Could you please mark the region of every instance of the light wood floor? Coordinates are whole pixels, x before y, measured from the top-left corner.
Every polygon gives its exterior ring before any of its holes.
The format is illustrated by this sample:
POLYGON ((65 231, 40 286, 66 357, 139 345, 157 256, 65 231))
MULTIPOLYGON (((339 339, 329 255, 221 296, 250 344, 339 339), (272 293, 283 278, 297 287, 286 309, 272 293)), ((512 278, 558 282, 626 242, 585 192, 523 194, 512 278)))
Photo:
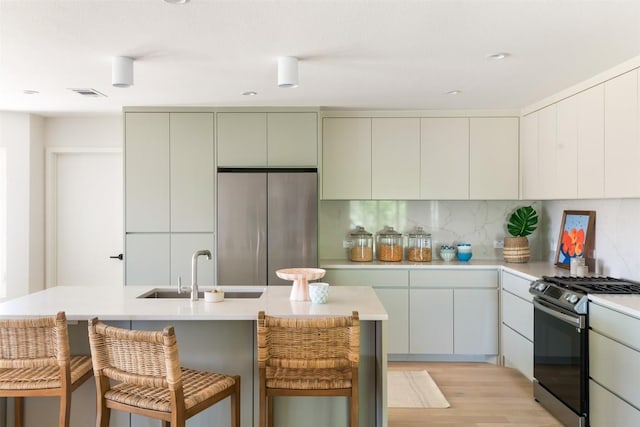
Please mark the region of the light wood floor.
POLYGON ((557 427, 562 426, 552 416, 533 399, 531 383, 518 372, 512 369, 486 363, 441 363, 389 362, 388 370, 427 370, 452 406, 445 409, 418 409, 388 408, 388 427, 447 426, 506 427, 557 427))

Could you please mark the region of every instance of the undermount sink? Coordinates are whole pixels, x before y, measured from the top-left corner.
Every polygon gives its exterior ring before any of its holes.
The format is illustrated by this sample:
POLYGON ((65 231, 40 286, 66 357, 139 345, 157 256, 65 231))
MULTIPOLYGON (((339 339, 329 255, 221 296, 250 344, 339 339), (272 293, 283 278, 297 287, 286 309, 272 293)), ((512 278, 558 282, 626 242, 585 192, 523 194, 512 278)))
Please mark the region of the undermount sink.
MULTIPOLYGON (((183 293, 179 293, 174 289, 153 289, 138 296, 137 298, 148 299, 189 299, 191 295, 190 289, 182 292, 183 293)), ((225 299, 258 299, 263 293, 263 291, 249 290, 225 290, 224 295, 225 299)), ((201 299, 204 299, 204 291, 200 291, 197 296, 201 299)))

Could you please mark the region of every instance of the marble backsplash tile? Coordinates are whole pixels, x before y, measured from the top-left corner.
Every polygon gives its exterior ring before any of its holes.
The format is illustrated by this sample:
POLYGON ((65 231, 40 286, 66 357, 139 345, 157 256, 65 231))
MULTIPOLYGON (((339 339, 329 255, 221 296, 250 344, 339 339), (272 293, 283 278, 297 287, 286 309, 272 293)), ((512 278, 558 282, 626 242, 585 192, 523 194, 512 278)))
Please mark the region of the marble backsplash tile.
MULTIPOLYGON (((451 244, 461 242, 472 243, 474 259, 502 259, 502 249, 494 249, 493 244, 495 240, 502 240, 506 234, 506 222, 513 209, 531 203, 540 214, 541 202, 513 201, 397 201, 321 201, 319 221, 319 258, 348 258, 342 242, 356 225, 361 225, 374 235, 386 225, 392 226, 398 231, 404 233, 412 230, 417 226, 421 226, 432 235, 432 244, 435 258, 440 244, 451 244)), ((541 260, 543 254, 539 236, 541 232, 537 231, 529 237, 532 260, 541 260)))

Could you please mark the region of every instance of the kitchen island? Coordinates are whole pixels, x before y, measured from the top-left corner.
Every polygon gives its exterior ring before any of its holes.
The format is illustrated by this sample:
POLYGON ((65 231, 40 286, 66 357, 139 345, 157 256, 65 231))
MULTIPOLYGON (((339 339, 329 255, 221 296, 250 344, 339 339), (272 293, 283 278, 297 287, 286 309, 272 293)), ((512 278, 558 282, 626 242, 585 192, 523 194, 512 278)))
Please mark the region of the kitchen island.
MULTIPOLYGON (((290 286, 277 286, 258 288, 264 293, 258 298, 226 298, 222 303, 208 303, 201 299, 193 303, 189 298, 175 299, 146 299, 137 297, 153 290, 153 287, 133 286, 118 288, 88 287, 66 287, 62 286, 35 293, 0 304, 0 318, 51 315, 63 309, 68 317, 72 354, 89 354, 86 320, 95 317, 121 327, 136 329, 158 330, 169 324, 175 326, 182 365, 195 368, 240 375, 242 388, 241 417, 243 427, 258 426, 258 375, 256 357, 255 324, 258 312, 262 310, 272 316, 313 317, 351 314, 354 309, 359 312, 361 328, 360 404, 360 427, 386 427, 386 329, 387 313, 372 288, 366 286, 332 287, 328 304, 289 301, 290 286)), ((331 397, 315 398, 289 397, 275 399, 276 425, 284 427, 304 425, 311 427, 338 426, 347 425, 348 404, 345 398, 331 397)), ((95 424, 95 386, 93 381, 88 381, 73 394, 71 426, 80 427, 95 424)), ((56 399, 27 398, 25 407, 26 427, 55 425, 57 403, 56 399)), ((224 402, 192 418, 188 426, 229 425, 229 402, 224 402)), ((147 419, 113 411, 111 426, 124 427, 149 426, 147 419)), ((235 290, 253 291, 257 288, 230 287, 235 290)))

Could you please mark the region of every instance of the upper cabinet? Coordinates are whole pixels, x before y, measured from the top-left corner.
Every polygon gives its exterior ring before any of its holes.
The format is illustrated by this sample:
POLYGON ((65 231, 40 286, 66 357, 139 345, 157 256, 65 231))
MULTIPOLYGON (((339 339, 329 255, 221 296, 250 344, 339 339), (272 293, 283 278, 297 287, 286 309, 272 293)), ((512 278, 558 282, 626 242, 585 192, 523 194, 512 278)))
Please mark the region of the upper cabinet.
POLYGON ((420 195, 420 118, 372 118, 371 163, 371 199, 418 199, 420 195))
POLYGON ((371 118, 323 118, 322 180, 322 195, 324 199, 371 199, 371 175, 372 167, 371 118))
POLYGON ((640 182, 629 178, 629 174, 640 162, 640 110, 638 103, 640 96, 639 72, 633 70, 590 88, 522 117, 520 146, 521 176, 521 199, 579 199, 640 197, 640 182))
POLYGON ((469 118, 421 118, 421 151, 420 178, 421 188, 420 195, 422 199, 443 200, 451 199, 458 200, 464 200, 469 198, 469 118))
POLYGON ((510 200, 517 199, 519 194, 518 185, 519 170, 518 163, 518 146, 519 120, 515 118, 471 118, 469 124, 470 128, 469 155, 469 198, 475 200, 510 200))
POLYGON ((382 200, 386 199, 403 200, 426 199, 434 200, 505 199, 518 198, 518 118, 473 118, 463 117, 441 118, 378 118, 341 117, 323 119, 322 199, 367 199, 382 200))
POLYGON ((611 198, 640 197, 640 181, 632 177, 632 171, 635 171, 640 163, 640 140, 638 134, 639 115, 638 106, 638 70, 634 70, 604 83, 604 116, 605 162, 604 166, 605 174, 605 196, 611 198))
POLYGON ((221 167, 317 167, 317 116, 316 112, 266 113, 223 112, 217 114, 217 165, 221 167))

